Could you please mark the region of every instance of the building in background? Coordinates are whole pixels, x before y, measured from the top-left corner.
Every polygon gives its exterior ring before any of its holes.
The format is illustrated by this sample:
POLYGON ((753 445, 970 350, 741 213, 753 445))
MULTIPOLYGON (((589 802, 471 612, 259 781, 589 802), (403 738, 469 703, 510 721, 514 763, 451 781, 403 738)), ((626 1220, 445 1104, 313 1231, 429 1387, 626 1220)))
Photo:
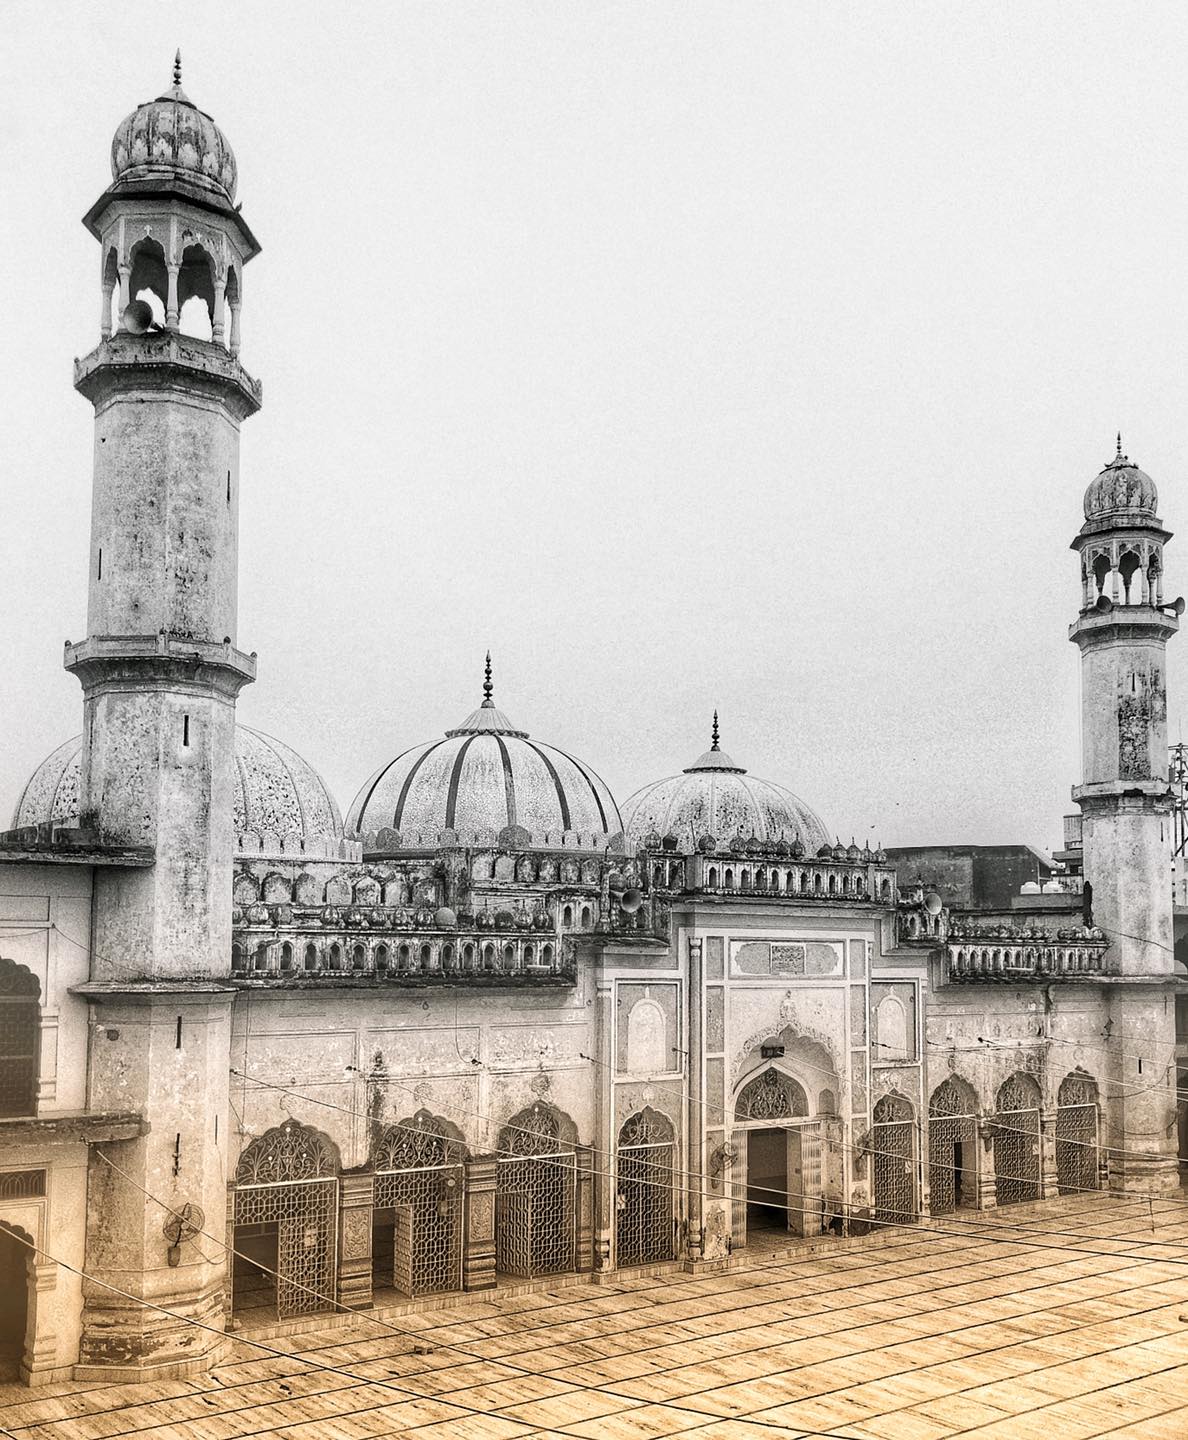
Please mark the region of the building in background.
POLYGON ((236 202, 236 162, 222 131, 184 95, 179 71, 171 87, 123 121, 112 145, 112 183, 85 218, 100 247, 100 339, 74 378, 96 413, 87 636, 64 653, 83 690, 82 730, 38 767, 0 844, 0 1347, 28 1380, 200 1374, 221 1355, 227 1327, 273 1326, 337 1308, 404 1305, 531 1279, 647 1265, 719 1266, 737 1249, 915 1223, 919 1217, 1111 1188, 1158 1194, 1178 1184, 1174 962, 1164 651, 1178 618, 1162 597, 1164 531, 1152 481, 1118 452, 1086 492, 1075 639, 1084 671, 1083 877, 1024 846, 883 851, 846 844, 784 785, 758 779, 723 750, 715 717, 708 751, 618 805, 593 766, 536 737, 497 705, 489 662, 477 707, 459 723, 387 760, 361 787, 345 818, 316 772, 285 742, 236 724, 236 696, 257 670, 237 639, 238 435, 263 393, 239 360, 245 267, 260 249, 236 202))

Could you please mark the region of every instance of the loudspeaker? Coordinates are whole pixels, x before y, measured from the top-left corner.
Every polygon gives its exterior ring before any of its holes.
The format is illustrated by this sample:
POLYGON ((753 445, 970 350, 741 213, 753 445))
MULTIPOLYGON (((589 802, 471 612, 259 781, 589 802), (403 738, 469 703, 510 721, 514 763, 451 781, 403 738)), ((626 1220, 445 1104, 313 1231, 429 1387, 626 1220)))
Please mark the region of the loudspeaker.
POLYGON ((122 313, 122 327, 126 332, 137 335, 145 334, 154 326, 153 313, 150 305, 145 301, 139 299, 131 301, 122 313))

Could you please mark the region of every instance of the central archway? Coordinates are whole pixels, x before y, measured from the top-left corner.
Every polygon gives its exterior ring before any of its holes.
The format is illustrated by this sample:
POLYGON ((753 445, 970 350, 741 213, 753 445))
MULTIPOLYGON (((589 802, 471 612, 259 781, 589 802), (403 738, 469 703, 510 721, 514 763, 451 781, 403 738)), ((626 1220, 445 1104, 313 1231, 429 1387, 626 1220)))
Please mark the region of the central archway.
POLYGON ((745 1228, 736 1226, 736 1242, 751 1243, 756 1236, 809 1235, 820 1233, 822 1213, 820 1122, 811 1118, 808 1096, 801 1082, 779 1065, 769 1064, 746 1080, 735 1098, 732 1140, 741 1162, 738 1172, 746 1177, 736 1201, 736 1219, 745 1219, 745 1228))

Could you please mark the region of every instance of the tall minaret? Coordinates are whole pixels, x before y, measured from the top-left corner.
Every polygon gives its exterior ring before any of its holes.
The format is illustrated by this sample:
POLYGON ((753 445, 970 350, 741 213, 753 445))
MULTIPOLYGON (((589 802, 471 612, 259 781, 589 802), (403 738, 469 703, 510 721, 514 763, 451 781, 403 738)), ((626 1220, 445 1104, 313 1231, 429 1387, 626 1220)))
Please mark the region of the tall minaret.
MULTIPOLYGON (((170 89, 123 120, 112 143, 113 182, 84 218, 101 247, 101 342, 75 366, 75 386, 96 409, 87 640, 67 647, 65 662, 85 691, 80 817, 106 841, 152 849, 151 867, 95 869, 92 976, 85 989, 96 1007, 89 1080, 93 1108, 142 1111, 149 1131, 139 1140, 105 1148, 133 1180, 120 1177, 96 1157, 91 1160, 87 1268, 100 1280, 206 1323, 221 1325, 224 1255, 211 1239, 171 1246, 162 1228, 169 1215, 134 1189, 136 1183, 176 1208, 201 1206, 207 1232, 223 1234, 227 1137, 217 1131, 228 1101, 235 704, 238 691, 255 677, 255 660, 236 649, 239 425, 259 408, 262 392, 238 361, 243 267, 260 249, 234 203, 236 163, 223 134, 181 89, 180 56, 170 89)), ((82 1362, 139 1369, 201 1357, 212 1345, 211 1335, 90 1286, 84 1316, 82 1362)))
POLYGON ((1083 776, 1073 795, 1083 815, 1084 876, 1091 889, 1093 919, 1111 938, 1109 956, 1120 977, 1107 985, 1109 1015, 1104 1034, 1109 1059, 1104 1095, 1112 1186, 1128 1189, 1163 1188, 1177 1183, 1175 1104, 1172 883, 1166 707, 1166 644, 1178 628, 1179 605, 1163 604, 1163 548, 1171 538, 1157 516, 1157 493, 1153 481, 1124 455, 1119 435, 1116 455, 1087 488, 1084 504, 1085 521, 1072 546, 1081 557, 1082 605, 1069 634, 1082 656, 1083 776))

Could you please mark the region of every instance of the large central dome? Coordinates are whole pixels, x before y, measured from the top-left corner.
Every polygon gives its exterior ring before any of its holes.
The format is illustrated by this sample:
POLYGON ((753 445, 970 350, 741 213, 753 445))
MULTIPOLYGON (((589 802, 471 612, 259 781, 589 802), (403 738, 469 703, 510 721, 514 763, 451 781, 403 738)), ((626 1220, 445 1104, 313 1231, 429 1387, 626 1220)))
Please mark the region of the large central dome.
POLYGON ((490 842, 510 826, 527 833, 518 842, 546 848, 569 845, 602 850, 623 831, 617 806, 606 784, 587 766, 566 753, 532 739, 494 705, 489 660, 482 704, 442 738, 412 747, 381 768, 358 793, 347 814, 346 831, 351 837, 397 831, 405 848, 432 848, 443 831, 453 832, 459 843, 490 842))
POLYGON ((638 846, 649 836, 675 836, 681 851, 691 851, 707 835, 723 845, 736 838, 754 839, 767 844, 801 842, 808 854, 816 854, 821 847, 830 844, 830 836, 821 820, 810 807, 784 787, 751 776, 719 747, 717 717, 715 713, 711 747, 681 773, 644 786, 626 801, 623 810, 629 842, 638 846))

